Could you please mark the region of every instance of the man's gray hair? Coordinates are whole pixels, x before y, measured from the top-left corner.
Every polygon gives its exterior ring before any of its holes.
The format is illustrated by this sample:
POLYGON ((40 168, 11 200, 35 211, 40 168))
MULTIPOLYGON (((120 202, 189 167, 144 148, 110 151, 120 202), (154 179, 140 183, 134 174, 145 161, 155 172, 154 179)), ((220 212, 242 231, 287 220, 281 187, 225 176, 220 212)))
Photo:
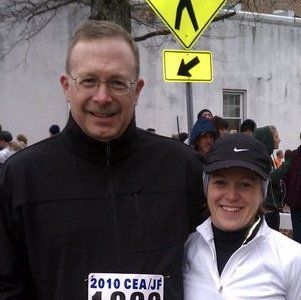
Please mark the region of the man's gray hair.
POLYGON ((69 44, 68 49, 66 61, 66 70, 67 74, 70 74, 70 62, 72 50, 79 41, 86 41, 107 38, 119 38, 124 40, 128 44, 131 49, 134 56, 136 72, 136 79, 139 75, 140 71, 140 63, 139 50, 133 38, 125 29, 118 25, 110 21, 100 20, 90 20, 83 23, 77 27, 71 40, 69 44))

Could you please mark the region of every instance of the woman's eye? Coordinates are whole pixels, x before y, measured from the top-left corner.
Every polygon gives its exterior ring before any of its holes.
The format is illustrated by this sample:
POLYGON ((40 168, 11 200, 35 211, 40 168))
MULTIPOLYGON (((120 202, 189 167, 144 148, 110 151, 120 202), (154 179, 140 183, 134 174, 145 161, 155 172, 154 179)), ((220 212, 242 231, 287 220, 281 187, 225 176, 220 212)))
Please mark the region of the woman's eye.
POLYGON ((247 188, 251 187, 251 184, 249 182, 242 182, 238 185, 241 185, 239 186, 243 188, 247 188))
POLYGON ((223 180, 215 180, 214 183, 215 185, 220 186, 224 185, 225 183, 225 181, 223 180))

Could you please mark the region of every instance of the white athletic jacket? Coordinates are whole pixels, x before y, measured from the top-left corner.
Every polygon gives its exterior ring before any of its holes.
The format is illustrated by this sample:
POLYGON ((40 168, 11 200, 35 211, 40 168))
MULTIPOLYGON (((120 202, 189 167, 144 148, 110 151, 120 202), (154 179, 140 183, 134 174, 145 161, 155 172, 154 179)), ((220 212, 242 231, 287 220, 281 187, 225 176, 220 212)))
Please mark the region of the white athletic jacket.
POLYGON ((185 251, 183 271, 184 277, 184 286, 185 300, 263 300, 267 299, 274 300, 301 300, 301 244, 297 243, 280 233, 269 228, 264 220, 256 235, 250 242, 242 246, 236 251, 232 255, 223 270, 221 276, 218 273, 213 235, 210 217, 204 223, 197 227, 197 231, 191 234, 185 245, 185 251))

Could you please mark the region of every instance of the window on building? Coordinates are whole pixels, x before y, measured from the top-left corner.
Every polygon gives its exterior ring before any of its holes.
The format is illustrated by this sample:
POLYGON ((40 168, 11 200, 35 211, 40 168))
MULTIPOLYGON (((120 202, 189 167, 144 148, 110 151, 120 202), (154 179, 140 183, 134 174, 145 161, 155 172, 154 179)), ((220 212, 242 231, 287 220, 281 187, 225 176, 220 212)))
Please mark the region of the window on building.
POLYGON ((246 92, 244 91, 230 90, 224 90, 223 93, 223 118, 228 121, 229 126, 228 130, 234 130, 239 131, 240 126, 242 121, 244 117, 244 108, 245 96, 246 92))

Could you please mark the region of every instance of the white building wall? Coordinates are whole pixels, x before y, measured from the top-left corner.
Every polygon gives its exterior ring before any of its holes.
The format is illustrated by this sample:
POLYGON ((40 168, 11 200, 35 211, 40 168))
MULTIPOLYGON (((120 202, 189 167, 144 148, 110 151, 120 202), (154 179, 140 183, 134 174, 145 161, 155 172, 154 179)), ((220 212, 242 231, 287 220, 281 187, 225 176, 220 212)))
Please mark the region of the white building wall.
MULTIPOLYGON (((279 146, 283 149, 294 148, 299 145, 299 134, 301 130, 301 28, 300 23, 280 20, 255 22, 251 19, 227 20, 211 24, 210 27, 195 45, 193 49, 213 51, 214 83, 193 83, 193 97, 194 119, 201 108, 210 108, 214 114, 222 116, 223 89, 242 90, 246 92, 246 103, 245 118, 252 118, 261 126, 274 124, 278 129, 283 143, 279 146)), ((30 45, 27 57, 27 66, 24 71, 24 65, 16 67, 23 58, 27 49, 26 45, 18 48, 0 64, 0 124, 14 134, 23 133, 29 137, 31 144, 48 136, 48 129, 52 122, 64 126, 68 115, 68 108, 59 84, 59 76, 64 70, 67 42, 79 17, 69 11, 58 16, 30 45)), ((159 37, 139 43, 141 54, 141 74, 145 80, 146 84, 138 103, 136 115, 138 125, 143 128, 153 127, 161 134, 169 136, 177 131, 177 116, 181 131, 187 131, 187 117, 185 87, 185 83, 167 83, 163 81, 162 68, 162 49, 180 49, 179 44, 171 37, 159 37)))

